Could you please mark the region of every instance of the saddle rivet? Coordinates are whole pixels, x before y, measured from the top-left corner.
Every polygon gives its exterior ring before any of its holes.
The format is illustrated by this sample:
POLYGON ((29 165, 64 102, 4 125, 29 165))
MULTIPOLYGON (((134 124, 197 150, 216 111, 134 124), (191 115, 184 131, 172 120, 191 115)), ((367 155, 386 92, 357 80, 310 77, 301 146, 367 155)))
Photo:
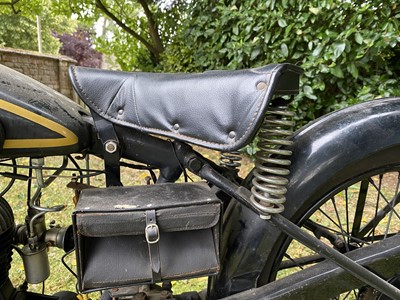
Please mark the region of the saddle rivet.
POLYGON ((118 112, 119 115, 122 115, 124 112, 123 108, 122 110, 121 108, 118 112))
POLYGON ((116 152, 118 147, 117 143, 114 141, 107 141, 105 144, 105 148, 106 152, 110 153, 111 154, 116 152))
POLYGON ((266 88, 267 87, 267 83, 265 82, 258 82, 256 86, 257 90, 262 90, 266 88))
POLYGON ((230 131, 232 132, 229 132, 228 136, 230 137, 228 138, 234 139, 236 137, 236 133, 234 131, 230 131))
POLYGON ((174 130, 179 130, 180 127, 179 124, 175 124, 173 127, 174 130))

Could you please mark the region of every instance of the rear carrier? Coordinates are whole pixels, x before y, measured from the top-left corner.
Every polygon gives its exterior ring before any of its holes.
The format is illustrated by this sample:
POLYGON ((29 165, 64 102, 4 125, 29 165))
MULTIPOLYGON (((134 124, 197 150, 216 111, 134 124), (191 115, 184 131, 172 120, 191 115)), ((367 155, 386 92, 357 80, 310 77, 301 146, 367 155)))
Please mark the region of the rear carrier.
POLYGON ((79 289, 83 292, 139 284, 144 284, 203 276, 215 274, 219 271, 219 248, 221 205, 220 201, 205 183, 178 183, 128 187, 115 187, 104 189, 89 189, 83 191, 73 216, 74 234, 76 249, 79 289))

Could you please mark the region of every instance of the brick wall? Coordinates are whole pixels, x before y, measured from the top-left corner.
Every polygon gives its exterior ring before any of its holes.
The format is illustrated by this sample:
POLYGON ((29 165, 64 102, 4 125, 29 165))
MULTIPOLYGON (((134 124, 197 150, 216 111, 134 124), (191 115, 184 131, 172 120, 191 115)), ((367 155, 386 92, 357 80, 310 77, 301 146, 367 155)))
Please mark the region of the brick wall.
POLYGON ((73 90, 72 86, 68 77, 68 67, 75 64, 77 62, 69 57, 41 54, 36 52, 7 48, 0 48, 0 63, 16 70, 37 80, 70 98, 78 102, 77 97, 73 90))

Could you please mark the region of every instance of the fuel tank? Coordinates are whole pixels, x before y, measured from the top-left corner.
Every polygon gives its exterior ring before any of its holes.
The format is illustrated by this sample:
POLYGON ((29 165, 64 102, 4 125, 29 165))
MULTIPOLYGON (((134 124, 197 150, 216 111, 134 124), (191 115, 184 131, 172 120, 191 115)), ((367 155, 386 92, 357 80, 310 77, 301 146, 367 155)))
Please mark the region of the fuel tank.
POLYGON ((90 123, 84 119, 89 119, 89 113, 80 106, 66 97, 33 79, 0 64, 0 158, 11 157, 34 156, 38 157, 54 155, 61 155, 82 152, 90 145, 90 123))

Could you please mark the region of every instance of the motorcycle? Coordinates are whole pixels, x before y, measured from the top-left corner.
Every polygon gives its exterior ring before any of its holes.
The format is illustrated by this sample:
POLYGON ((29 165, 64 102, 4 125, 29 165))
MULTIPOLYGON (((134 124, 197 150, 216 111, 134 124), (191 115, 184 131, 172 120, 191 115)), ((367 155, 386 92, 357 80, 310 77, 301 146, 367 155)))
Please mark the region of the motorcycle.
POLYGON ((399 202, 400 155, 400 98, 385 98, 362 103, 327 115, 294 132, 293 114, 287 107, 299 90, 300 67, 285 63, 238 71, 212 71, 196 74, 161 74, 138 72, 134 73, 71 67, 70 77, 77 94, 87 104, 85 108, 30 78, 4 66, 0 66, 0 160, 3 189, 0 194, 0 299, 84 299, 86 293, 100 291, 102 299, 326 299, 354 294, 356 299, 400 299, 400 271, 399 215, 395 208, 399 202), (77 276, 77 293, 64 291, 48 295, 28 291, 28 284, 44 283, 50 274, 48 254, 54 246, 76 255, 76 270, 66 267, 77 276), (63 211, 64 205, 44 205, 43 190, 50 191, 54 181, 70 171, 74 172, 68 187, 74 190, 74 209, 70 226, 62 227, 46 224, 46 215, 63 211), (27 185, 25 222, 16 225, 13 211, 17 209, 7 202, 7 193, 18 180, 27 185), (252 142, 257 134, 259 138, 254 170, 242 179, 239 175, 240 149, 252 142), (207 288, 203 291, 174 294, 171 281, 208 276, 207 288), (121 184, 121 167, 144 170, 150 174, 145 185, 121 184), (13 252, 23 259, 25 283, 15 288, 9 277, 13 252), (104 169, 81 168, 73 155, 83 160, 93 155, 104 161, 104 169), (219 164, 200 153, 201 148, 221 151, 221 160, 219 164), (107 183, 102 187, 93 187, 87 179, 104 175, 107 183), (60 167, 47 166, 44 157, 63 157, 60 167), (200 182, 189 182, 188 170, 200 178, 200 182))

